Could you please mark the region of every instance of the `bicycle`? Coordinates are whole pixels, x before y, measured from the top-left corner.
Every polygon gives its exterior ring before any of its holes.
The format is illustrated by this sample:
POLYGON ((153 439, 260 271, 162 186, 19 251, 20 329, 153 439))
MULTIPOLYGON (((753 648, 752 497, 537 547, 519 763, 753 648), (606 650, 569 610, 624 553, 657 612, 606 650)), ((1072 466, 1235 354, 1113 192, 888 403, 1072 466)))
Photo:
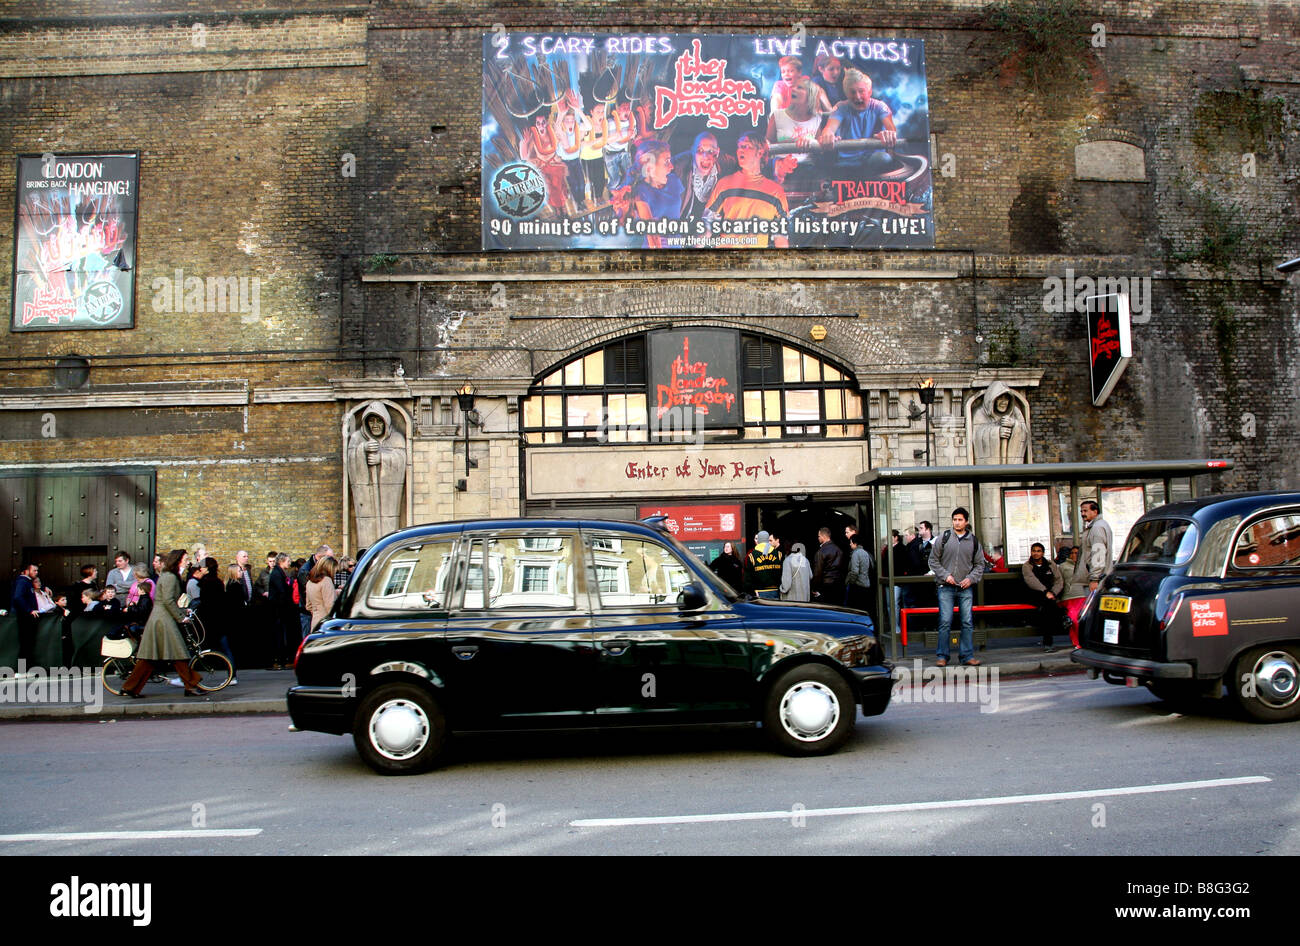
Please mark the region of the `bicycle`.
MULTIPOLYGON (((191 610, 180 626, 190 656, 189 667, 199 677, 198 688, 206 692, 217 692, 229 685, 234 676, 234 670, 229 659, 218 651, 201 649, 206 632, 197 616, 191 610)), ((101 669, 101 679, 106 690, 115 695, 121 695, 123 684, 133 671, 137 661, 138 640, 128 637, 120 640, 104 639, 100 651, 107 657, 101 669), (122 644, 127 644, 129 654, 114 653, 122 649, 122 644)))

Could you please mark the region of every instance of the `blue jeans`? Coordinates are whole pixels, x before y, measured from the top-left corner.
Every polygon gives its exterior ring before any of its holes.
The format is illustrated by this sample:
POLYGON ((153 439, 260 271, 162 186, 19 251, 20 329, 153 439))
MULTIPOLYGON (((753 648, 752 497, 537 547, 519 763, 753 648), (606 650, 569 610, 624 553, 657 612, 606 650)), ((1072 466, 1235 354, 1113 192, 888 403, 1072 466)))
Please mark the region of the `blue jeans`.
POLYGON ((937 584, 938 613, 938 638, 936 658, 949 659, 951 625, 954 605, 958 606, 960 619, 959 659, 962 664, 974 658, 973 635, 973 586, 965 589, 944 583, 937 584))

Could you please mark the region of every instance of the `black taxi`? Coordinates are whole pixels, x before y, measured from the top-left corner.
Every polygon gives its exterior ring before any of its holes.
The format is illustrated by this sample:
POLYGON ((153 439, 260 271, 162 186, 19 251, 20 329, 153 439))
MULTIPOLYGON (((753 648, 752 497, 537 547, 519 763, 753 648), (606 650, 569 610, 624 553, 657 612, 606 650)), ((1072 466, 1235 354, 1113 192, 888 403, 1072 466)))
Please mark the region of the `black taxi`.
POLYGON ((364 554, 329 618, 301 646, 295 665, 298 684, 287 692, 293 729, 353 735, 359 755, 381 774, 424 771, 436 763, 455 732, 758 721, 775 748, 792 756, 828 753, 840 747, 852 732, 858 706, 867 717, 884 713, 891 696, 892 674, 865 613, 832 607, 747 599, 716 576, 670 534, 652 524, 590 520, 516 519, 437 524, 406 529, 383 539, 364 554))
POLYGON ((1118 561, 1089 598, 1079 620, 1080 647, 1072 657, 1112 684, 1143 683, 1163 699, 1185 703, 1199 697, 1222 698, 1224 691, 1253 719, 1270 722, 1300 719, 1300 492, 1260 492, 1230 495, 1212 495, 1155 508, 1138 520, 1127 537, 1118 561))

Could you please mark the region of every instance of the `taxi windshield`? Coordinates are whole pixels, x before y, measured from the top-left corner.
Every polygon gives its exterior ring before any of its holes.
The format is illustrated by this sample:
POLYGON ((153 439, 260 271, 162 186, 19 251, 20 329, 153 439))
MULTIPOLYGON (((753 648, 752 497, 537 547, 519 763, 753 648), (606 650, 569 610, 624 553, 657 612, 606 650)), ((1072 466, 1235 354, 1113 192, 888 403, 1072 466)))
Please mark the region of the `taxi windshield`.
POLYGON ((1198 535, 1195 523, 1186 519, 1153 519, 1137 523, 1130 532, 1119 562, 1126 564, 1149 564, 1173 566, 1185 564, 1191 559, 1195 551, 1198 535))

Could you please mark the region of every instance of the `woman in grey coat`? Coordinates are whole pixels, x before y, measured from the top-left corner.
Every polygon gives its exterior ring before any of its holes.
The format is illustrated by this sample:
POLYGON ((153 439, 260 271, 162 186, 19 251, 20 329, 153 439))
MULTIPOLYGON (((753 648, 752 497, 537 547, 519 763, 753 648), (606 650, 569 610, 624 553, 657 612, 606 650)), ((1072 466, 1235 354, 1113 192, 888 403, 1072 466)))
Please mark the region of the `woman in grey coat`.
POLYGON ((184 684, 186 696, 203 696, 203 692, 198 688, 199 676, 189 667, 190 653, 179 625, 186 617, 177 602, 183 590, 180 576, 188 562, 189 555, 181 548, 168 553, 155 590, 154 606, 145 625, 136 657, 137 661, 134 670, 123 684, 122 694, 135 698, 143 696, 141 690, 153 672, 169 662, 184 684))
POLYGON ((805 555, 805 546, 801 543, 797 542, 793 544, 791 554, 785 558, 782 564, 782 576, 780 586, 781 598, 784 600, 810 602, 811 567, 805 555))

